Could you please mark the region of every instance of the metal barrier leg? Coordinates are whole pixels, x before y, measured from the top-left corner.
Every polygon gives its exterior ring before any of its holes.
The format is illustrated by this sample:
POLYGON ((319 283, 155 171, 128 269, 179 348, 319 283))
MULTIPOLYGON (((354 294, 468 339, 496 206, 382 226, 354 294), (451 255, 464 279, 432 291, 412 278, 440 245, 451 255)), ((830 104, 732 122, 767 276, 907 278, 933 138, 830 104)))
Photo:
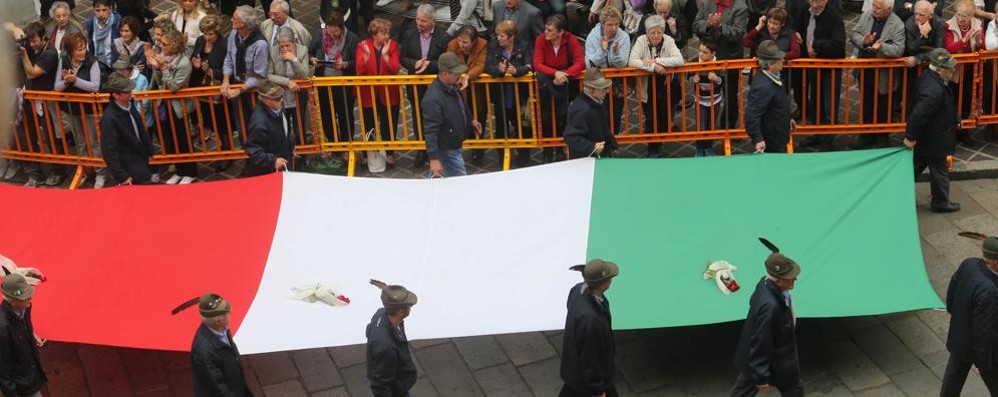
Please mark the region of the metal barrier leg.
POLYGON ((511 157, 511 149, 507 147, 508 148, 504 148, 503 163, 503 171, 507 171, 510 169, 511 157))
POLYGON ((74 176, 69 186, 69 190, 74 190, 78 188, 82 181, 83 177, 85 173, 84 167, 82 165, 78 165, 74 176))
POLYGON ((356 156, 356 152, 352 150, 348 152, 348 161, 347 176, 352 178, 355 174, 355 171, 357 159, 356 156))

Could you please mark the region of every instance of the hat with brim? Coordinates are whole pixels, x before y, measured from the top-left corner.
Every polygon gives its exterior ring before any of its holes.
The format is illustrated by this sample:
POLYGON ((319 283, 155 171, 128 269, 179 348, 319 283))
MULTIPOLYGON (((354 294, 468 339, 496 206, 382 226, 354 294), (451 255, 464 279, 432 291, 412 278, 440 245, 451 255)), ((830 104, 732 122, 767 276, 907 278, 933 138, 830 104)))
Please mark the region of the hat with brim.
POLYGON ((950 52, 943 48, 936 48, 929 52, 929 56, 930 64, 936 67, 940 67, 947 68, 951 69, 956 67, 957 61, 950 53, 950 52))
POLYGON ((8 299, 21 300, 28 300, 33 296, 34 288, 28 284, 26 278, 20 274, 16 273, 12 273, 4 276, 1 288, 3 296, 8 299))
POLYGON ((134 67, 128 56, 121 56, 112 64, 112 68, 116 70, 121 70, 130 69, 134 67))
POLYGON ((111 92, 130 92, 136 87, 136 83, 130 79, 123 76, 117 73, 112 73, 110 76, 106 85, 107 90, 111 92))
POLYGON ((209 318, 220 316, 230 312, 231 306, 229 302, 218 295, 213 293, 206 293, 200 297, 198 305, 200 314, 204 317, 209 318))
POLYGON ((583 84, 586 88, 597 89, 604 89, 608 88, 612 85, 612 81, 606 78, 598 69, 594 68, 589 68, 586 72, 583 80, 583 84))
POLYGON ((983 255, 984 258, 994 260, 998 260, 998 237, 992 236, 988 236, 984 241, 982 245, 983 255))
POLYGON ((381 289, 381 300, 385 309, 393 309, 410 307, 416 304, 418 300, 417 295, 400 285, 387 285, 386 283, 372 279, 369 283, 381 289))
POLYGON ((587 282, 596 282, 615 277, 619 274, 619 268, 615 263, 599 259, 593 259, 584 264, 570 267, 570 270, 580 271, 583 275, 583 279, 587 282))
POLYGON ((272 99, 278 99, 283 98, 285 92, 284 88, 280 86, 269 81, 265 81, 257 87, 257 91, 260 96, 265 98, 272 99))
POLYGON ((760 43, 756 51, 756 55, 758 59, 771 61, 784 59, 786 53, 778 48, 777 43, 771 40, 767 40, 760 43))
POLYGON ((793 260, 778 252, 774 252, 767 257, 765 264, 767 272, 770 276, 782 279, 795 279, 799 274, 801 270, 800 266, 793 260))
POLYGON ((437 63, 440 71, 444 71, 456 74, 465 73, 468 69, 467 65, 461 62, 458 58, 456 54, 449 52, 445 52, 439 56, 437 63))

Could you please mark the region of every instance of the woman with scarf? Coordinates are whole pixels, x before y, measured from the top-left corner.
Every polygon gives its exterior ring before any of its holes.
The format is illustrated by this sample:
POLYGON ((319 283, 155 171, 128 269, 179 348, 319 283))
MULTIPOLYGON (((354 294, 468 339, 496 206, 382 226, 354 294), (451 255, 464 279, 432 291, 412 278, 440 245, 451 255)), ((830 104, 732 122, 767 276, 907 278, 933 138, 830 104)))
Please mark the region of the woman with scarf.
MULTIPOLYGON (((324 16, 325 27, 313 34, 308 50, 311 65, 315 67, 315 77, 351 76, 356 74, 356 52, 352 49, 358 46, 357 34, 345 28, 344 14, 334 10, 324 16)), ((354 123, 353 107, 355 100, 354 95, 344 86, 316 88, 317 92, 323 130, 327 142, 345 142, 351 140, 354 123)))
MULTIPOLYGON (((489 43, 488 54, 486 59, 485 72, 493 77, 520 77, 532 71, 531 60, 525 49, 519 46, 517 40, 518 28, 514 21, 504 20, 496 25, 495 32, 497 38, 489 43)), ((502 83, 490 89, 491 102, 495 107, 494 112, 495 116, 494 139, 506 139, 528 138, 532 135, 529 125, 518 126, 521 121, 519 108, 528 100, 529 92, 526 84, 502 83), (523 136, 519 136, 519 131, 523 131, 523 136)), ((530 158, 530 148, 522 148, 517 150, 516 165, 521 167, 529 164, 530 158)), ((499 149, 498 153, 500 160, 504 158, 504 150, 499 149)))
POLYGON ((114 49, 112 56, 115 62, 123 55, 127 56, 134 68, 144 74, 147 78, 151 77, 151 70, 146 68, 145 49, 144 51, 145 42, 137 36, 141 28, 140 22, 135 18, 131 16, 127 16, 122 19, 119 30, 121 35, 113 42, 114 49))
MULTIPOLYGON (((672 109, 676 104, 675 98, 670 102, 670 91, 681 92, 681 87, 666 82, 674 81, 667 72, 667 68, 683 65, 684 61, 682 55, 673 38, 665 34, 666 20, 657 14, 645 19, 645 34, 637 38, 631 50, 629 60, 629 66, 641 69, 654 74, 652 78, 643 77, 637 78, 637 89, 638 97, 642 104, 645 122, 644 132, 649 133, 660 133, 668 131, 672 120, 672 109), (649 92, 653 92, 654 98, 650 98, 649 92), (648 87, 653 84, 653 88, 648 87)), ((647 150, 647 156, 654 158, 661 157, 662 143, 649 143, 647 150)))
MULTIPOLYGON (((160 44, 162 50, 153 74, 153 84, 155 89, 166 89, 174 93, 189 86, 192 69, 191 60, 184 55, 184 37, 182 33, 174 29, 162 33, 160 44)), ((160 138, 165 154, 172 155, 188 153, 192 150, 193 144, 188 127, 190 121, 189 115, 193 108, 193 98, 162 100, 157 107, 159 122, 154 130, 160 138)), ((197 164, 192 162, 175 163, 176 174, 166 181, 166 184, 188 184, 196 180, 197 174, 197 164)))

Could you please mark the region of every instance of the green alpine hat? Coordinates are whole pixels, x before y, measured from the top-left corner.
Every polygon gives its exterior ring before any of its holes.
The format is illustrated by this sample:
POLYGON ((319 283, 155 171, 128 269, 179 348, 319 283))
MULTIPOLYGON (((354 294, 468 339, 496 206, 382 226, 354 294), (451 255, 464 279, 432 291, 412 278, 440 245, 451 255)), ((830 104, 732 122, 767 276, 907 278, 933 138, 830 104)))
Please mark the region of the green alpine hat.
POLYGON ((992 236, 988 236, 984 241, 982 246, 983 250, 983 254, 984 258, 994 260, 998 260, 998 237, 992 236))
POLYGON ((112 73, 108 79, 106 86, 109 92, 115 92, 119 93, 126 92, 131 92, 136 86, 135 82, 117 73, 112 73))
POLYGON ((230 312, 231 306, 228 302, 219 295, 214 293, 207 293, 199 297, 191 299, 174 308, 171 312, 173 316, 197 303, 201 316, 208 318, 216 317, 230 312))
POLYGON ((269 81, 265 81, 257 87, 257 91, 260 96, 271 99, 278 99, 283 98, 285 92, 284 88, 280 86, 269 81))
POLYGON ((389 285, 378 280, 371 279, 369 283, 381 289, 381 300, 385 309, 391 309, 411 307, 417 303, 417 295, 400 285, 389 285))
POLYGON ((573 266, 569 269, 582 272, 584 280, 587 282, 601 281, 607 279, 615 277, 619 274, 619 268, 615 263, 599 259, 593 259, 582 265, 573 266))
POLYGON ((771 276, 782 279, 795 279, 799 274, 801 269, 799 265, 793 260, 778 252, 774 252, 768 256, 765 262, 767 273, 771 276))
POLYGON ((437 62, 439 70, 457 74, 465 73, 468 69, 467 65, 461 62, 455 53, 445 52, 440 55, 437 62))
POLYGON ((26 278, 20 274, 16 273, 12 273, 3 277, 2 287, 0 289, 5 298, 24 301, 29 299, 33 296, 34 288, 28 284, 26 278))

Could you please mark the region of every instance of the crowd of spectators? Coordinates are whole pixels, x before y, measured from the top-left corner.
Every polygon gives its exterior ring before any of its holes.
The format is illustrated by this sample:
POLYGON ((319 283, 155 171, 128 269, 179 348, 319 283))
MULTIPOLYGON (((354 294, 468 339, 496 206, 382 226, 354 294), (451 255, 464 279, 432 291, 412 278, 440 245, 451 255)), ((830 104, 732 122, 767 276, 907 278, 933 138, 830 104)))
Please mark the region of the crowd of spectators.
MULTIPOLYGON (((416 5, 400 0, 401 19, 375 17, 372 1, 321 0, 321 27, 311 32, 293 16, 288 0, 263 1, 264 19, 259 17, 253 0, 177 0, 176 9, 158 16, 145 0, 87 0, 94 11, 84 19, 75 15, 73 1, 42 1, 43 18, 22 27, 6 26, 18 41, 22 87, 33 90, 84 93, 101 92, 109 73, 119 73, 137 83, 134 91, 219 86, 217 97, 203 100, 147 100, 135 104, 156 144, 166 153, 181 154, 196 150, 190 134, 199 128, 214 136, 220 150, 238 148, 245 136, 245 122, 253 106, 252 90, 266 80, 285 88, 283 107, 304 109, 309 99, 294 81, 315 76, 435 75, 438 57, 447 51, 456 54, 470 71, 458 83, 488 137, 561 137, 569 104, 580 94, 577 80, 587 68, 635 67, 650 73, 647 77, 616 79, 608 97, 613 133, 623 133, 625 113, 640 113, 639 132, 658 133, 674 130, 678 112, 693 109, 693 130, 737 128, 741 117, 740 91, 752 76, 735 69, 679 75, 668 71, 685 63, 752 58, 760 42, 773 40, 788 58, 903 58, 911 74, 927 65, 926 52, 941 47, 957 54, 998 48, 994 4, 956 0, 953 17, 943 21, 940 1, 868 0, 858 21, 847 34, 840 0, 626 0, 504 0, 491 3, 491 21, 483 20, 484 1, 450 1, 446 24, 432 1, 416 5), (520 77, 534 71, 539 89, 539 132, 522 122, 527 96, 522 83, 497 83, 487 89, 475 81, 481 75, 520 77), (193 114, 227 115, 231 121, 206 117, 196 126, 193 114), (636 100, 641 110, 623 109, 628 97, 636 100)), ((399 140, 400 108, 421 98, 427 86, 411 85, 401 90, 392 86, 329 87, 317 97, 326 141, 347 141, 364 134, 368 139, 399 140)), ((41 150, 100 156, 95 113, 70 102, 51 107, 25 100, 18 130, 41 150)), ((838 124, 840 94, 848 79, 841 69, 782 70, 783 89, 796 105, 793 117, 800 124, 838 124)), ((898 121, 905 99, 914 96, 914 74, 902 92, 900 67, 856 70, 863 97, 862 122, 898 121)), ((7 180, 23 168, 30 186, 59 184, 67 171, 59 167, 26 162, 6 170, 7 180)), ((190 183, 198 179, 196 164, 177 162, 166 183, 190 183)), ((962 117, 972 114, 971 79, 960 76, 962 117)), ((801 144, 831 150, 834 135, 817 135, 801 144)), ((565 159, 564 149, 544 148, 541 160, 547 162, 565 159)), ((715 155, 714 142, 697 141, 695 156, 715 155)), ((291 126, 311 123, 305 112, 290 111, 291 126)), ((886 136, 868 136, 858 142, 864 146, 886 144, 886 136)), ((96 189, 110 182, 106 171, 98 168, 94 174, 96 189)), ((530 149, 517 149, 516 165, 530 164, 530 149)), ((648 157, 662 156, 661 144, 648 144, 648 157)), ((472 162, 480 162, 488 153, 476 150, 472 162)), ((397 161, 391 150, 385 154, 389 167, 397 161)), ((414 167, 425 166, 426 156, 419 154, 414 167)))

